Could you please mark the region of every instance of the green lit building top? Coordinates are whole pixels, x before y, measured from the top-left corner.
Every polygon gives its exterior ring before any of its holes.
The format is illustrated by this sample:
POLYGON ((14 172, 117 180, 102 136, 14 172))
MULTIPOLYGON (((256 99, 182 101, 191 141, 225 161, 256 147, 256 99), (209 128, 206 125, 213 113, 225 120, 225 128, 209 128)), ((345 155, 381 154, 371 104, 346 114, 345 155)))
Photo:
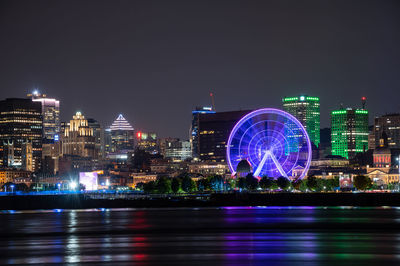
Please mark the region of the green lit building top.
POLYGON ((354 157, 358 153, 368 150, 368 111, 363 109, 356 109, 348 108, 346 109, 336 110, 331 112, 331 133, 332 155, 338 155, 349 159, 354 157))
POLYGON ((299 120, 305 128, 309 136, 311 141, 318 147, 320 142, 320 102, 319 97, 312 97, 303 95, 296 97, 287 97, 282 99, 283 105, 285 111, 291 114, 299 120))

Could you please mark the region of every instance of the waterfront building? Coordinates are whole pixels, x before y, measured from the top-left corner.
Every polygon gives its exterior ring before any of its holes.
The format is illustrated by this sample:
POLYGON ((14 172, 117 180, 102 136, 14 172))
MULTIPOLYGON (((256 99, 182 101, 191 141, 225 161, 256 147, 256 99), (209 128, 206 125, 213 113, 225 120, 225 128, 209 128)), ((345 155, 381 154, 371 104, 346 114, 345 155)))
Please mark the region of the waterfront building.
POLYGON ((389 114, 379 117, 375 118, 374 125, 375 145, 378 146, 379 144, 379 139, 384 131, 387 136, 388 146, 388 148, 393 149, 400 149, 400 114, 389 114))
POLYGON ((192 112, 192 120, 190 130, 190 134, 189 138, 191 145, 192 157, 195 161, 200 159, 200 154, 199 149, 200 151, 199 142, 199 131, 200 115, 203 114, 215 114, 215 111, 211 109, 213 108, 211 107, 196 107, 192 112))
POLYGON ((375 168, 387 168, 391 167, 391 151, 388 146, 388 137, 385 131, 384 130, 379 140, 379 145, 374 149, 373 156, 373 164, 375 168))
POLYGON ((230 176, 229 166, 225 163, 211 162, 193 162, 189 164, 188 165, 188 169, 189 173, 194 174, 199 174, 205 177, 216 175, 226 176, 230 176))
POLYGON ((305 128, 309 136, 310 140, 314 143, 316 147, 319 147, 320 141, 320 101, 318 97, 312 97, 305 95, 293 97, 286 97, 282 99, 283 105, 284 110, 292 115, 298 119, 305 128))
POLYGON ((95 157, 95 138, 93 134, 93 129, 89 127, 88 120, 83 116, 81 112, 76 112, 72 119, 69 123, 69 127, 66 127, 62 140, 62 155, 73 155, 88 158, 88 157, 93 158, 95 157))
POLYGON ((191 149, 191 145, 190 141, 183 141, 177 140, 179 141, 168 142, 167 146, 165 150, 165 158, 174 161, 183 161, 187 159, 191 158, 192 154, 191 149))
POLYGON ((23 160, 23 144, 29 142, 32 146, 31 153, 32 151, 32 166, 28 167, 34 171, 38 171, 41 167, 42 137, 42 108, 41 103, 32 101, 31 99, 26 99, 10 98, 0 102, 0 166, 5 167, 9 167, 22 168, 23 160))
POLYGON ((331 131, 332 155, 338 155, 348 159, 354 158, 357 153, 365 152, 368 148, 368 111, 364 109, 356 109, 349 108, 345 109, 335 110, 331 112, 331 131))
POLYGON ((32 174, 32 172, 30 171, 26 171, 21 169, 9 168, 3 168, 1 169, 0 170, 0 184, 2 185, 9 182, 15 182, 15 179, 20 178, 30 178, 32 174))
POLYGON ((42 126, 43 134, 43 139, 49 141, 54 141, 59 139, 60 131, 60 101, 53 98, 48 98, 46 94, 42 94, 35 90, 33 93, 27 95, 33 102, 37 102, 41 103, 42 109, 43 128, 42 126))
POLYGON ((242 117, 251 112, 251 110, 244 110, 242 111, 216 112, 217 113, 200 113, 198 116, 199 121, 198 126, 198 139, 199 157, 201 161, 226 162, 226 154, 227 142, 230 134, 232 130, 235 125, 242 117))

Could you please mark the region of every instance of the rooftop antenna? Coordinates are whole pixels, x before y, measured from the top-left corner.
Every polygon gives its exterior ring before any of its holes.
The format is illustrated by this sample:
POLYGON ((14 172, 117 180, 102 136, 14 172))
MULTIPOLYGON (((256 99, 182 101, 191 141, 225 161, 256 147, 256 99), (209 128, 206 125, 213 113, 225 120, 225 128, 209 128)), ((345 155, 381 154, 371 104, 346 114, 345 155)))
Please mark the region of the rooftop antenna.
POLYGON ((210 92, 210 95, 212 103, 212 110, 215 111, 216 111, 215 108, 215 103, 214 96, 213 92, 210 92))
POLYGON ((365 107, 367 98, 364 96, 361 98, 362 104, 362 109, 366 110, 365 109, 365 107))

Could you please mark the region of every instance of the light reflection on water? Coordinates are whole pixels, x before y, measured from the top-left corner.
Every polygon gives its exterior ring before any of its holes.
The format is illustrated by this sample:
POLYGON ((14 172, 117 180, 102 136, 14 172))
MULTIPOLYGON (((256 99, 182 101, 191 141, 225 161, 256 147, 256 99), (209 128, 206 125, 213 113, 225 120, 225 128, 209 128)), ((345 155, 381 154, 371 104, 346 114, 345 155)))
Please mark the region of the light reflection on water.
POLYGON ((185 264, 211 264, 228 265, 253 263, 262 265, 268 263, 283 265, 301 264, 305 265, 348 264, 373 265, 377 263, 394 264, 400 265, 400 209, 387 207, 377 208, 333 207, 259 207, 187 208, 144 209, 111 209, 23 211, 4 211, 0 213, 0 264, 43 264, 82 263, 87 262, 112 264, 116 263, 185 264))

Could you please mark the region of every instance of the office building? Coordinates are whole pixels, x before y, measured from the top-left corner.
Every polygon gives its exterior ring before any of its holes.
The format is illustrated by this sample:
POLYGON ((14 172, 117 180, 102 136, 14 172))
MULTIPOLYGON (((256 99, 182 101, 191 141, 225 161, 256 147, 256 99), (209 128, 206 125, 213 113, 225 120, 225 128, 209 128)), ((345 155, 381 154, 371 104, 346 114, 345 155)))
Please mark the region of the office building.
POLYGON ((28 167, 29 161, 27 161, 32 155, 32 166, 29 166, 33 171, 37 171, 41 168, 42 136, 42 107, 40 103, 34 102, 30 99, 9 98, 0 102, 0 153, 1 159, 0 164, 4 167, 9 167, 22 168, 24 159, 24 167, 28 167), (33 145, 31 149, 27 147, 23 148, 23 144, 30 143, 29 145, 33 145), (23 155, 23 149, 25 153, 23 155))
POLYGON ((134 129, 128 121, 124 117, 121 113, 106 131, 105 133, 106 143, 106 153, 109 154, 125 154, 125 155, 129 152, 133 152, 135 147, 135 138, 134 129))
POLYGON ((331 114, 331 129, 332 155, 338 155, 348 159, 354 158, 357 153, 365 152, 368 148, 368 111, 364 109, 356 109, 348 108, 332 111, 331 114))
POLYGON ((60 101, 53 98, 48 98, 46 94, 42 94, 35 90, 33 93, 27 95, 33 102, 37 102, 41 103, 42 109, 43 129, 42 127, 43 132, 43 136, 44 142, 48 143, 55 140, 57 141, 59 139, 60 131, 60 101))
POLYGON ((192 158, 195 160, 199 160, 200 156, 199 149, 200 149, 199 144, 199 118, 201 114, 215 114, 215 110, 214 112, 211 107, 196 107, 196 109, 192 111, 192 121, 190 129, 190 134, 189 138, 191 145, 192 154, 192 158))
POLYGON ((191 145, 190 141, 181 141, 180 140, 176 141, 168 142, 166 147, 165 150, 165 155, 164 157, 173 161, 183 161, 187 159, 191 158, 192 154, 191 149, 191 145))
POLYGON ((315 144, 316 147, 319 147, 320 141, 320 102, 318 97, 312 97, 304 95, 293 97, 286 97, 282 99, 283 105, 285 111, 291 114, 299 120, 305 128, 309 136, 311 141, 315 144))
POLYGON ((179 141, 179 138, 176 138, 168 137, 166 138, 160 138, 158 141, 159 152, 161 156, 165 157, 166 153, 166 149, 171 145, 171 143, 179 141))
POLYGON ((393 149, 400 149, 400 114, 388 114, 380 117, 375 118, 374 124, 375 146, 379 146, 379 142, 380 138, 384 131, 387 136, 387 142, 388 148, 393 149))
POLYGON ((89 127, 88 120, 83 116, 81 112, 76 112, 72 119, 69 123, 69 127, 66 127, 64 134, 62 137, 62 152, 63 156, 68 155, 72 155, 87 158, 95 158, 95 138, 93 134, 93 129, 89 127))
POLYGON ((229 136, 234 126, 244 115, 248 114, 252 110, 245 110, 241 111, 218 112, 214 113, 198 113, 198 139, 199 157, 201 161, 222 162, 226 162, 226 147, 229 136))
POLYGON ((94 157, 95 159, 99 159, 103 158, 104 154, 104 131, 102 127, 98 121, 92 118, 87 118, 89 129, 90 127, 93 131, 93 135, 95 139, 95 153, 94 157))
POLYGON ((157 142, 157 134, 153 132, 149 132, 151 133, 139 131, 136 133, 137 143, 136 147, 145 151, 151 154, 155 154, 159 153, 157 142))

